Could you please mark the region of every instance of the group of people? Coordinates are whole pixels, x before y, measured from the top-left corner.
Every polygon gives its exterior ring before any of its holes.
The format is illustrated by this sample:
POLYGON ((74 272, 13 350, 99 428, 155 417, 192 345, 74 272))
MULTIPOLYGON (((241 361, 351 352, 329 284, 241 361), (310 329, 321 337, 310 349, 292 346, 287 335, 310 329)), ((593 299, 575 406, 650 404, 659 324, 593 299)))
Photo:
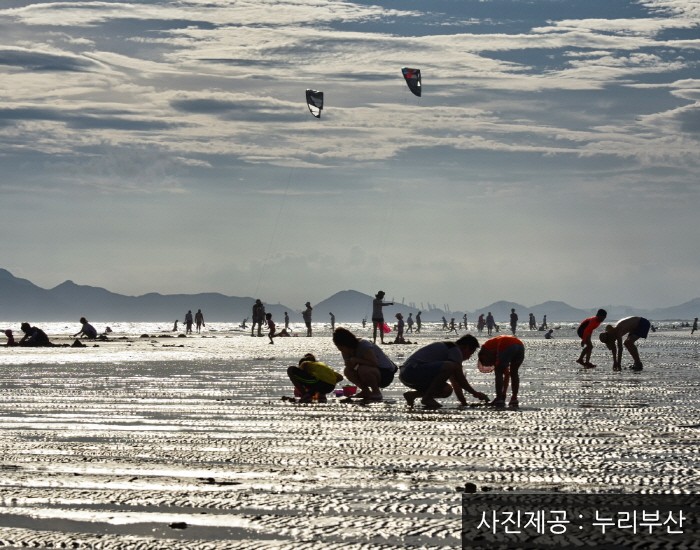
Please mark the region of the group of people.
MULTIPOLYGON (((19 326, 24 336, 17 342, 11 329, 6 329, 4 333, 7 339, 6 346, 11 347, 15 346, 32 347, 51 347, 55 345, 50 340, 46 333, 38 327, 30 325, 28 322, 24 322, 19 326)), ((102 339, 106 338, 106 334, 99 334, 93 325, 89 323, 85 317, 81 317, 79 321, 81 324, 81 329, 71 336, 74 338, 84 338, 89 340, 102 339)), ((111 332, 111 328, 107 327, 105 333, 111 332)))
POLYGON ((346 328, 340 327, 333 332, 333 342, 341 354, 344 365, 343 374, 336 372, 327 365, 318 361, 312 354, 305 355, 296 366, 288 367, 288 375, 299 395, 302 403, 327 401, 326 395, 334 390, 337 383, 345 379, 356 385, 360 392, 353 397, 365 404, 383 401, 382 390, 393 382, 397 373, 400 381, 410 389, 403 394, 406 401, 411 408, 419 398, 424 408, 435 409, 442 407, 436 399, 445 399, 454 393, 461 405, 467 405, 465 391, 477 398, 498 407, 505 406, 509 383, 512 389, 509 407, 518 406, 519 372, 525 353, 524 343, 514 336, 498 336, 490 339, 481 346, 474 335, 465 335, 454 342, 448 341, 434 342, 419 349, 407 358, 403 365, 397 367, 375 342, 358 337, 346 328), (471 386, 464 373, 462 363, 472 357, 478 351, 478 366, 483 372, 495 371, 495 399, 491 402, 486 394, 476 390, 471 386))

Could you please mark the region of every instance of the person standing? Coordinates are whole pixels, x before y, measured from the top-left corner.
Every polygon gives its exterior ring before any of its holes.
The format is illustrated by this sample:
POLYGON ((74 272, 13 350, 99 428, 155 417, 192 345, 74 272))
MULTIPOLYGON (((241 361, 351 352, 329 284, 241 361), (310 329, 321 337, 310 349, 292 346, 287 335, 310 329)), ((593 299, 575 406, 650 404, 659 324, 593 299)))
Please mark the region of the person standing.
POLYGON ((698 318, 696 317, 692 326, 691 333, 692 336, 694 332, 698 330, 698 318))
POLYGON ((284 329, 288 331, 289 329, 289 317, 288 312, 285 311, 284 316, 284 329))
POLYGON ((620 371, 621 367, 623 341, 622 340, 623 336, 627 335, 624 345, 632 357, 634 362, 632 369, 638 371, 642 371, 643 367, 635 342, 640 338, 647 338, 651 325, 650 321, 643 317, 636 317, 634 316, 621 319, 614 325, 607 325, 604 332, 601 333, 599 337, 600 341, 605 344, 612 353, 613 359, 613 370, 620 371))
POLYGON ((533 313, 530 313, 529 316, 529 330, 537 330, 537 326, 535 317, 533 313))
POLYGON ((373 342, 376 343, 377 333, 379 330, 380 339, 381 343, 384 344, 384 326, 383 307, 393 305, 393 302, 384 302, 383 299, 385 295, 384 291, 380 290, 375 296, 373 300, 372 318, 373 328, 373 342))
POLYGON ((487 332, 488 336, 491 336, 494 328, 495 328, 495 321, 493 316, 491 312, 488 312, 487 316, 486 317, 486 322, 487 332))
POLYGON ((406 321, 407 329, 406 333, 412 333, 413 331, 414 320, 412 316, 413 314, 411 313, 410 312, 406 321))
POLYGON ((517 328, 518 316, 514 308, 511 309, 510 318, 510 324, 512 335, 515 336, 517 328))
POLYGON ((331 312, 329 313, 330 317, 331 331, 333 332, 335 329, 335 315, 331 312))
POLYGON ((415 318, 416 326, 416 333, 420 333, 422 324, 421 317, 422 312, 418 311, 415 318))
POLYGON ((262 325, 265 320, 265 309, 263 304, 260 299, 256 299, 256 300, 252 308, 252 317, 251 332, 251 336, 255 336, 255 328, 257 324, 257 335, 262 337, 262 325))
POLYGON ((201 328, 205 326, 203 312, 202 314, 201 309, 198 309, 197 313, 195 315, 195 322, 197 334, 201 332, 201 328))
POLYGON ((305 303, 306 309, 302 312, 302 316, 306 326, 307 330, 307 337, 312 337, 312 307, 309 301, 305 303))
POLYGON ((193 316, 190 309, 188 311, 185 316, 186 334, 192 334, 193 316))
POLYGON ((477 330, 480 335, 483 331, 484 327, 486 323, 483 312, 482 314, 479 315, 477 322, 477 330))
POLYGON ((581 322, 576 332, 581 339, 581 345, 583 349, 579 357, 576 362, 583 366, 585 368, 594 368, 597 366, 591 363, 590 360, 593 348, 591 337, 594 330, 599 327, 601 323, 605 320, 607 313, 605 309, 599 309, 596 314, 596 316, 590 317, 581 322))
POLYGON ((397 320, 397 333, 396 337, 394 341, 395 344, 405 344, 404 333, 404 329, 405 323, 403 319, 403 315, 397 312, 395 316, 397 320))

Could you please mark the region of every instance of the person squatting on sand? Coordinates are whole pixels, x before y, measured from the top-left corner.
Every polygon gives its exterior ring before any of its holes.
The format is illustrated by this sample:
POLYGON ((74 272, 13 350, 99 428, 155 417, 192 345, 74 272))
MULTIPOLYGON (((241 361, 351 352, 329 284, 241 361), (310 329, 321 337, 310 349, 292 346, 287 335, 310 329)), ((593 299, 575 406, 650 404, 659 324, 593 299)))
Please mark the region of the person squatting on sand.
POLYGON ((17 345, 29 347, 46 347, 53 346, 45 332, 37 327, 34 327, 24 321, 21 325, 21 329, 24 335, 17 345))
POLYGON ((82 327, 80 331, 73 335, 73 337, 85 337, 88 339, 93 340, 97 338, 97 330, 89 323, 85 317, 81 317, 79 321, 81 323, 82 327))
POLYGON ((381 389, 390 385, 397 370, 396 366, 376 344, 367 340, 357 338, 352 332, 340 326, 333 332, 333 342, 342 355, 345 365, 344 374, 347 379, 360 388, 360 392, 355 397, 361 398, 363 403, 378 402, 383 400, 381 389))
POLYGON ((577 330, 577 334, 581 339, 581 345, 583 349, 579 357, 576 362, 583 366, 585 368, 594 368, 597 366, 589 362, 593 348, 591 337, 594 330, 599 327, 601 323, 605 320, 607 313, 605 309, 599 309, 596 316, 590 317, 581 322, 577 330))
POLYGON ((334 390, 337 383, 343 380, 343 376, 324 363, 318 362, 313 354, 307 353, 299 362, 298 367, 290 366, 287 372, 292 383, 299 392, 301 396, 298 403, 311 403, 315 397, 318 403, 326 403, 327 399, 326 395, 334 390))
POLYGON ((505 400, 509 383, 512 379, 512 392, 509 406, 518 407, 518 396, 520 380, 519 369, 523 362, 525 350, 523 342, 514 336, 502 335, 487 340, 480 349, 478 355, 478 367, 483 372, 488 372, 488 367, 494 367, 495 375, 495 386, 496 396, 490 405, 501 407, 505 406, 505 400))
POLYGON ((469 383, 462 369, 462 362, 470 358, 480 346, 477 339, 473 336, 468 334, 453 342, 449 341, 435 342, 419 349, 410 356, 400 368, 399 380, 413 390, 403 393, 408 405, 412 407, 416 399, 421 398, 421 402, 426 408, 435 409, 442 407, 434 398, 448 398, 454 390, 455 395, 462 405, 467 405, 463 390, 465 390, 480 400, 488 401, 488 397, 484 394, 473 389, 469 383))
POLYGON ((633 317, 622 318, 614 325, 607 325, 604 332, 599 335, 600 341, 605 344, 612 354, 613 358, 613 370, 621 371, 622 349, 623 344, 622 337, 628 335, 624 342, 624 346, 633 358, 634 363, 631 369, 641 371, 643 367, 635 342, 640 338, 647 338, 651 325, 650 321, 643 317, 633 317))

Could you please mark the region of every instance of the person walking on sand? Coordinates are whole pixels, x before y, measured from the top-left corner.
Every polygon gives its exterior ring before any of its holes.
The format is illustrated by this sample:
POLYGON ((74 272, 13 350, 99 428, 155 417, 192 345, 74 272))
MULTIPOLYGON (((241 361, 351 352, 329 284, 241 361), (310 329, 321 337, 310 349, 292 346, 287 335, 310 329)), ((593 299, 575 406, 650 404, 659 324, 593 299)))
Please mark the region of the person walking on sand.
POLYGON ((495 321, 493 316, 491 312, 488 312, 487 316, 486 317, 486 322, 487 332, 488 336, 491 336, 493 331, 495 327, 495 321))
POLYGON ((412 316, 413 314, 411 313, 410 312, 406 321, 407 329, 406 333, 413 333, 413 330, 414 320, 412 316))
POLYGON ((448 334, 452 333, 453 332, 456 334, 458 334, 458 332, 455 321, 455 318, 451 318, 451 320, 448 326, 448 334))
POLYGON ((193 316, 190 309, 188 311, 185 316, 186 334, 192 334, 193 316))
POLYGON ((643 317, 633 316, 621 319, 614 325, 607 325, 604 331, 599 336, 600 341, 605 344, 612 354, 613 358, 613 370, 617 371, 621 370, 622 351, 623 343, 622 339, 626 334, 627 336, 624 342, 624 346, 632 357, 634 362, 631 370, 641 371, 643 367, 635 342, 640 338, 647 338, 651 325, 650 321, 643 317))
POLYGON ((194 317, 196 328, 196 332, 199 333, 201 332, 201 328, 205 326, 203 312, 202 314, 201 309, 198 309, 197 313, 195 315, 195 319, 194 317))
POLYGON ((372 310, 373 338, 373 342, 376 343, 377 336, 377 332, 379 332, 381 344, 384 344, 384 326, 383 307, 393 305, 393 302, 384 302, 383 299, 385 295, 384 291, 380 290, 375 296, 372 305, 373 309, 372 310))
POLYGON ((354 397, 361 398, 363 403, 381 402, 383 398, 381 389, 390 385, 397 370, 396 366, 384 353, 381 348, 374 343, 364 339, 358 338, 351 332, 343 327, 338 327, 333 334, 333 342, 342 355, 345 365, 344 376, 362 390, 354 397))
POLYGON ((547 320, 547 315, 545 315, 544 314, 542 323, 540 327, 540 330, 546 330, 548 329, 547 320))
POLYGON ((496 397, 490 404, 497 407, 504 407, 506 395, 510 381, 512 381, 512 391, 509 406, 518 407, 518 395, 520 383, 519 369, 523 362, 525 350, 523 342, 514 336, 502 335, 487 340, 482 346, 478 354, 478 366, 480 371, 488 373, 490 367, 494 367, 495 375, 495 385, 496 397))
POLYGON ((485 318, 483 313, 479 315, 477 322, 477 330, 479 334, 482 334, 484 328, 486 324, 485 318))
POLYGON ((305 303, 306 309, 302 312, 302 316, 306 326, 307 330, 307 337, 312 337, 312 307, 309 301, 305 303))
POLYGON ((590 362, 593 346, 591 339, 593 331, 600 326, 607 316, 607 312, 603 309, 599 309, 596 314, 596 316, 590 317, 581 322, 576 332, 581 339, 581 345, 583 349, 579 357, 576 362, 583 366, 585 368, 594 368, 597 366, 590 362))
POLYGON ((268 330, 268 337, 270 341, 269 344, 274 344, 273 338, 280 335, 276 333, 276 326, 272 318, 272 313, 266 313, 266 323, 268 330))
POLYGON ((81 330, 72 336, 74 338, 79 336, 81 337, 85 337, 90 340, 93 340, 97 338, 97 330, 89 323, 85 317, 81 317, 79 321, 82 325, 81 330))
POLYGON ((517 328, 518 316, 514 308, 511 309, 510 318, 510 324, 512 335, 515 336, 517 328))
POLYGON ((285 311, 284 314, 284 330, 288 331, 289 329, 289 317, 288 312, 285 311))
POLYGON ((329 313, 330 317, 331 331, 334 331, 335 329, 335 315, 331 312, 329 313))
POLYGON ((287 371, 289 377, 296 390, 300 393, 299 403, 311 403, 315 398, 318 403, 326 403, 327 399, 326 395, 334 390, 337 383, 343 380, 343 376, 324 363, 317 361, 313 354, 308 353, 303 356, 297 366, 290 366, 287 371))
POLYGON ((422 324, 421 316, 422 312, 418 311, 415 318, 416 326, 416 333, 420 333, 422 324))
POLYGON ((698 319, 697 316, 694 320, 690 334, 693 335, 694 332, 698 330, 698 319))
POLYGON ((460 404, 466 405, 467 401, 462 390, 465 390, 478 399, 488 401, 488 397, 484 394, 475 390, 469 383, 462 369, 462 363, 470 358, 479 347, 479 341, 473 336, 468 334, 453 342, 449 341, 435 342, 422 347, 412 354, 408 358, 400 368, 399 378, 403 384, 411 389, 403 394, 410 408, 414 406, 415 400, 419 398, 426 409, 435 409, 443 407, 435 398, 447 398, 454 392, 460 404))
POLYGON ((252 308, 252 317, 251 332, 251 336, 255 336, 255 330, 256 324, 258 329, 257 334, 258 336, 262 336, 262 324, 265 320, 265 310, 261 300, 257 298, 252 308))
POLYGON ((533 313, 530 313, 529 316, 529 330, 537 330, 537 326, 535 317, 533 313))

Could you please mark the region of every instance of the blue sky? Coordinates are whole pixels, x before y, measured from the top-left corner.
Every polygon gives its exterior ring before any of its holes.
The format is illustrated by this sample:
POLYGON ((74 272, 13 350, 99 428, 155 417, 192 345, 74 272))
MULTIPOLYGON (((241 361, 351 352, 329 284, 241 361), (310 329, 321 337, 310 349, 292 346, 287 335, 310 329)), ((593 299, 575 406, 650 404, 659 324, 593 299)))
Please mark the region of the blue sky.
POLYGON ((358 2, 249 0, 5 2, 0 7, 0 212, 2 268, 49 288, 67 279, 128 294, 216 291, 302 307, 346 288, 373 294, 381 287, 394 299, 471 310, 501 299, 532 305, 554 298, 581 308, 613 303, 652 307, 677 304, 699 296, 700 265, 696 222, 700 200, 700 74, 700 2, 687 0, 460 0, 358 2), (320 121, 309 115, 303 96, 307 87, 324 91, 326 104, 320 121), (402 66, 422 69, 423 97, 414 97, 402 81, 402 66))

